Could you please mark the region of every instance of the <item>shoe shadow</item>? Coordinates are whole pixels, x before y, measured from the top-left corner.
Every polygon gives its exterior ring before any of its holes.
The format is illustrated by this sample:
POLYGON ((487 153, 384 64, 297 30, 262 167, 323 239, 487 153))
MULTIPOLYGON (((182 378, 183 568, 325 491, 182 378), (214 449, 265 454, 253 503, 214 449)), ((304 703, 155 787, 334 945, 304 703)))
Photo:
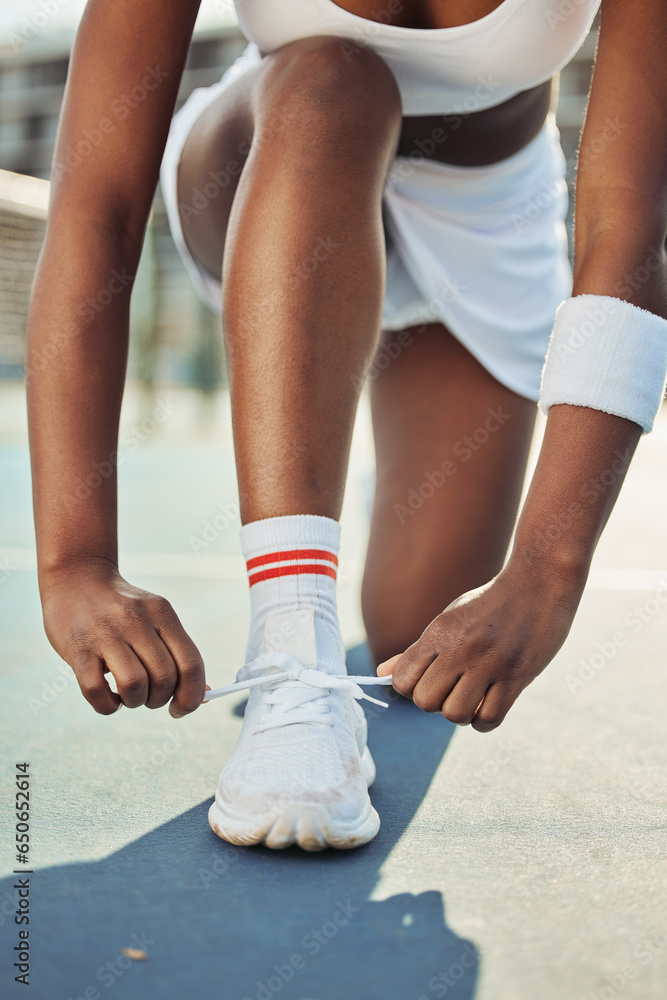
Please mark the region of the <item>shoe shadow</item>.
MULTIPOLYGON (((383 900, 370 899, 382 866, 421 804, 455 728, 440 716, 427 715, 394 694, 386 711, 370 705, 369 740, 379 773, 371 795, 383 821, 379 835, 369 845, 351 852, 326 851, 312 856, 294 848, 277 853, 264 848, 237 848, 220 841, 207 827, 207 800, 100 861, 49 868, 35 873, 30 935, 36 946, 32 959, 31 995, 39 1000, 100 1000, 114 984, 123 998, 218 1000, 320 1000, 432 1000, 437 997, 473 1000, 480 958, 473 944, 454 934, 445 924, 443 899, 439 892, 402 893, 383 900), (150 957, 145 962, 121 954, 123 947, 142 948, 150 957)), ((13 920, 13 877, 0 882, 3 982, 10 984, 9 996, 20 995, 10 956, 18 937, 13 920)), ((349 673, 370 673, 370 662, 363 646, 348 654, 349 673)))

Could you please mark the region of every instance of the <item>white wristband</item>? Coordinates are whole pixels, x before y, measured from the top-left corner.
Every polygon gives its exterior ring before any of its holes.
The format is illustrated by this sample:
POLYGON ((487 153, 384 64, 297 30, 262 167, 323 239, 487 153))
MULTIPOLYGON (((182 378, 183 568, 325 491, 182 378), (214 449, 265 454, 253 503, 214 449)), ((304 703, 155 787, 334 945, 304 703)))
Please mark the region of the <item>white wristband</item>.
POLYGON ((545 415, 551 405, 563 403, 588 407, 629 419, 640 425, 644 434, 651 431, 664 394, 667 369, 667 320, 623 300, 607 296, 586 294, 567 299, 558 307, 543 371, 539 408, 545 415))

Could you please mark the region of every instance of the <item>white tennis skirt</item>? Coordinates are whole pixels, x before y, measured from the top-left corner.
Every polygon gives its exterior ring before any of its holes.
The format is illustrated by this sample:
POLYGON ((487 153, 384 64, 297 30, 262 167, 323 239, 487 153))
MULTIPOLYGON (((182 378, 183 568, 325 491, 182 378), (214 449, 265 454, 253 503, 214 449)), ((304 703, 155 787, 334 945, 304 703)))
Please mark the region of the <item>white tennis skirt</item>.
MULTIPOLYGON (((571 294, 572 282, 565 224, 568 202, 564 157, 554 115, 550 114, 538 135, 517 154, 491 165, 469 167, 453 166, 427 157, 448 129, 436 130, 409 157, 396 156, 387 178, 383 198, 385 224, 388 232, 387 273, 382 329, 395 331, 440 321, 497 380, 519 394, 535 401, 539 398, 541 374, 556 309, 571 294)), ((174 241, 199 295, 215 312, 222 313, 222 285, 194 259, 185 245, 177 197, 177 170, 184 144, 196 119, 211 102, 244 72, 262 62, 258 47, 252 42, 215 85, 195 90, 173 118, 161 168, 161 186, 174 241)))

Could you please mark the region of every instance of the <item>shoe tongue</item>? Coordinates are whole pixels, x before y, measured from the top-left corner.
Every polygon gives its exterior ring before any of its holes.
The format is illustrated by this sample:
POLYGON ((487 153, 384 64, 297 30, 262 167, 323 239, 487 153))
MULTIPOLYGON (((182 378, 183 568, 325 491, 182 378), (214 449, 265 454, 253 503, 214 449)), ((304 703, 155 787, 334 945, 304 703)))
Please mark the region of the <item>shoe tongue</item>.
POLYGON ((315 628, 315 612, 311 610, 300 610, 272 615, 266 619, 264 630, 263 653, 282 652, 290 654, 306 667, 317 667, 318 663, 315 628))

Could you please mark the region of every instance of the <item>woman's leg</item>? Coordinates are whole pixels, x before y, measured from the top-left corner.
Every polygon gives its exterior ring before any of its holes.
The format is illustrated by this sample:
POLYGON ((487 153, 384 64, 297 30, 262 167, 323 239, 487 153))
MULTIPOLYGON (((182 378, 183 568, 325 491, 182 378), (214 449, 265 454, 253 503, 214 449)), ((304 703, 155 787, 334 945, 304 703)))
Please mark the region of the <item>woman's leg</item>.
POLYGON ((189 205, 195 188, 203 188, 211 170, 225 169, 232 161, 244 161, 235 191, 226 190, 183 228, 193 254, 214 274, 223 260, 223 311, 242 517, 243 522, 299 513, 339 517, 359 384, 372 358, 379 334, 384 288, 384 243, 381 216, 382 189, 400 134, 401 103, 394 77, 384 62, 369 49, 349 57, 338 39, 314 37, 293 43, 273 52, 219 97, 200 118, 185 147, 179 174, 179 203, 189 205))
MULTIPOLYGON (((501 569, 515 521, 536 414, 536 404, 517 395, 496 381, 441 324, 432 324, 421 330, 411 330, 412 340, 394 361, 373 380, 371 394, 377 461, 377 484, 362 598, 364 617, 372 654, 378 663, 407 648, 450 602, 467 591, 487 582, 501 569)), ((395 341, 398 333, 384 333, 388 342, 395 341)))
POLYGON ((348 59, 339 39, 309 38, 276 51, 212 106, 194 131, 180 171, 179 200, 204 182, 211 168, 227 170, 253 136, 233 198, 212 200, 205 218, 185 235, 192 251, 213 274, 222 261, 223 310, 242 521, 242 542, 251 587, 251 626, 248 650, 253 686, 239 743, 223 770, 208 820, 218 835, 235 843, 284 847, 296 841, 308 850, 355 846, 373 838, 380 824, 367 792, 375 771, 366 746, 366 717, 340 680, 328 684, 324 675, 344 675, 346 658, 337 618, 335 588, 340 510, 359 387, 375 350, 381 321, 385 262, 381 210, 384 181, 400 135, 401 103, 395 80, 383 61, 368 49, 348 59), (303 668, 311 668, 310 682, 299 683, 303 668))

